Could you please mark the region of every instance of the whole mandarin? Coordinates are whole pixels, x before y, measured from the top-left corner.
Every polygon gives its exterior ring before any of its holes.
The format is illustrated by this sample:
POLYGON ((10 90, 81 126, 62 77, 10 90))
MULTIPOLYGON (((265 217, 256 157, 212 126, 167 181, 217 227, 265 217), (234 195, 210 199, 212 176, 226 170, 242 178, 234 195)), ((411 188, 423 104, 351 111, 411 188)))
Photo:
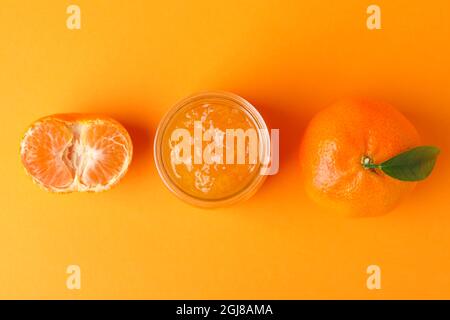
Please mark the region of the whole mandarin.
POLYGON ((361 99, 339 101, 316 114, 309 124, 304 135, 300 150, 301 179, 307 193, 316 202, 324 206, 351 216, 371 216, 383 214, 393 209, 407 193, 413 189, 416 183, 400 181, 388 176, 378 169, 368 169, 363 166, 363 161, 369 161, 377 164, 389 159, 398 154, 419 145, 420 139, 418 133, 412 124, 398 111, 389 104, 361 99))

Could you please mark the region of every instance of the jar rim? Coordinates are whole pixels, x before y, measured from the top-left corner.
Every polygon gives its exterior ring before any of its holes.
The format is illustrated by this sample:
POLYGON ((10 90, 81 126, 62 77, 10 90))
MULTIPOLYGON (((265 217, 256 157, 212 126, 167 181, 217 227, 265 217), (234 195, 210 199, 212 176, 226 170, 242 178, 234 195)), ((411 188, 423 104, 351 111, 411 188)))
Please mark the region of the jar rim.
MULTIPOLYGON (((179 198, 186 202, 199 207, 210 208, 228 206, 248 199, 256 192, 265 180, 267 176, 259 173, 244 187, 232 195, 217 199, 205 199, 191 195, 178 186, 172 179, 168 173, 163 161, 162 150, 163 139, 167 127, 175 115, 186 106, 194 102, 206 99, 223 99, 233 102, 245 111, 255 125, 258 132, 258 143, 261 152, 265 155, 270 151, 270 140, 266 123, 255 107, 249 102, 243 98, 233 93, 222 91, 206 91, 191 95, 179 101, 164 115, 157 128, 154 140, 154 159, 158 173, 166 187, 179 198)), ((262 164, 260 160, 257 170, 261 169, 262 164)))

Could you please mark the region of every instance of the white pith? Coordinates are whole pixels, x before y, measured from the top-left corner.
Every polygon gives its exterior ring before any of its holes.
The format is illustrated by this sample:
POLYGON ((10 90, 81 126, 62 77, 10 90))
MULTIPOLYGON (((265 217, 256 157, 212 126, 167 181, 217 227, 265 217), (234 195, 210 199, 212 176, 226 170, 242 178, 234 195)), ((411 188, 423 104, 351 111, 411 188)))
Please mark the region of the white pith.
MULTIPOLYGON (((82 138, 84 133, 94 124, 103 124, 103 120, 91 120, 88 122, 65 123, 73 135, 72 140, 66 145, 62 151, 55 155, 56 159, 64 162, 67 166, 71 168, 74 178, 72 182, 69 186, 62 188, 57 188, 46 185, 36 177, 30 175, 36 183, 45 189, 53 192, 62 193, 75 191, 82 192, 98 192, 107 190, 117 183, 125 174, 131 161, 132 151, 131 142, 128 137, 124 137, 127 145, 121 144, 114 140, 114 137, 109 137, 112 142, 122 147, 125 153, 125 159, 118 174, 111 178, 106 185, 99 183, 95 185, 89 186, 82 182, 82 178, 85 174, 102 156, 102 151, 83 144, 82 138)), ((32 135, 34 130, 40 125, 36 122, 26 133, 21 143, 21 154, 23 155, 27 150, 27 138, 32 135)), ((51 140, 54 137, 49 136, 51 140)))

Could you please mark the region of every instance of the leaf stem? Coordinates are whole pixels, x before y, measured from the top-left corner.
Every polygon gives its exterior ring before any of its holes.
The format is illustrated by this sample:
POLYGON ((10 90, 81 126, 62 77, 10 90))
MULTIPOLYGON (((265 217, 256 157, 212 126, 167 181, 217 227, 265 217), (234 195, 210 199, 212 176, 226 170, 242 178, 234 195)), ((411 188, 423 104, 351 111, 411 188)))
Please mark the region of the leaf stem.
POLYGON ((375 164, 368 164, 363 166, 366 168, 369 169, 380 169, 381 167, 381 165, 375 164))
POLYGON ((379 164, 374 164, 372 159, 368 156, 363 156, 361 159, 361 163, 364 168, 367 169, 380 169, 381 167, 381 165, 379 164))

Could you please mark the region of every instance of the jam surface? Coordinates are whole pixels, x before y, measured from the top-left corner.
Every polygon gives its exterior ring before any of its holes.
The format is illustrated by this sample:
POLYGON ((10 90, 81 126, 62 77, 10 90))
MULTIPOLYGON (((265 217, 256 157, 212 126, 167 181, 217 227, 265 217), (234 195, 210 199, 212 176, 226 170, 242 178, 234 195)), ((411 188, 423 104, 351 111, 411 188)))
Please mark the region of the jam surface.
POLYGON ((245 144, 239 143, 236 137, 228 141, 230 129, 256 133, 253 137, 253 141, 257 146, 259 137, 256 125, 250 114, 238 104, 232 101, 224 101, 205 100, 192 102, 182 108, 172 117, 165 130, 162 143, 163 163, 172 181, 183 191, 191 196, 206 200, 213 200, 224 199, 238 193, 247 187, 259 173, 260 159, 253 157, 255 149, 251 147, 251 139, 248 135, 242 140, 245 144), (173 134, 176 129, 184 129, 185 133, 189 132, 190 139, 186 141, 186 135, 181 138, 173 134), (189 143, 190 154, 183 154, 187 149, 181 150, 180 143, 189 143), (244 163, 238 161, 238 152, 245 157, 244 163), (232 148, 232 157, 226 158, 232 148), (211 156, 207 160, 205 153, 211 156), (218 153, 214 150, 223 150, 218 153))

